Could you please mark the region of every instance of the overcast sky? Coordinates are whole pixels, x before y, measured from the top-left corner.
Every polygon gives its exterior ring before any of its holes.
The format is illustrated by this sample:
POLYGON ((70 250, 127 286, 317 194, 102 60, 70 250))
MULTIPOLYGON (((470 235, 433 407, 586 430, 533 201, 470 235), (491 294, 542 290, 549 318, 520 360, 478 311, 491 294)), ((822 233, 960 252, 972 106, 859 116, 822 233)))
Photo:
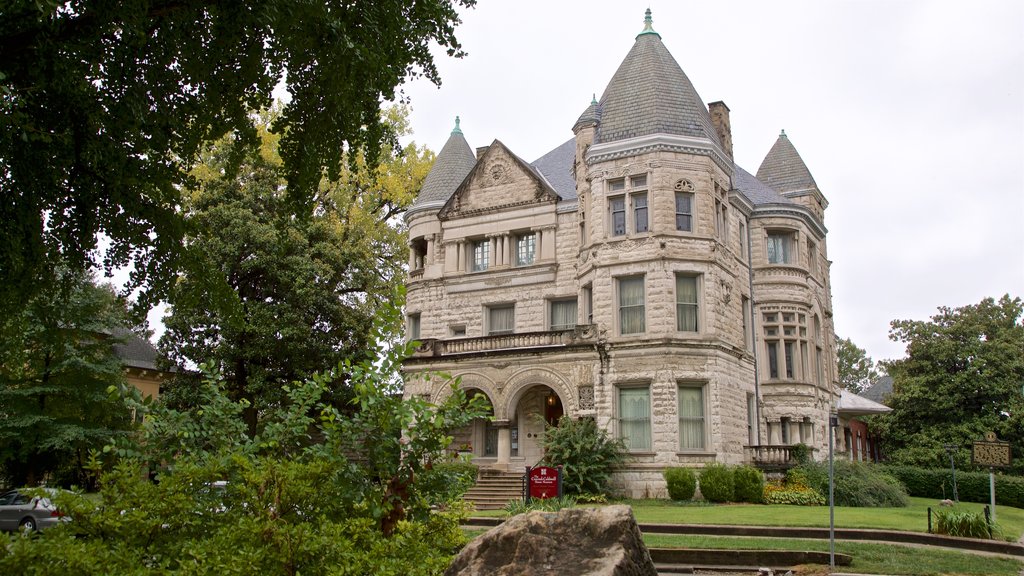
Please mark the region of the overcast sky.
POLYGON ((440 89, 422 80, 405 85, 404 92, 412 101, 413 140, 439 152, 451 132, 456 114, 470 146, 484 146, 496 138, 530 162, 571 137, 571 127, 596 92, 598 99, 642 28, 645 8, 652 8, 654 27, 706 103, 721 100, 730 107, 735 160, 753 174, 783 128, 830 203, 826 213, 836 329, 840 336, 850 338, 876 360, 903 357, 906 346, 887 340, 892 319, 928 319, 939 306, 962 306, 1007 293, 1024 297, 1024 2, 1017 0, 752 1, 726 0, 691 2, 485 0, 465 13, 457 34, 469 56, 459 61, 436 55, 443 83, 440 89))

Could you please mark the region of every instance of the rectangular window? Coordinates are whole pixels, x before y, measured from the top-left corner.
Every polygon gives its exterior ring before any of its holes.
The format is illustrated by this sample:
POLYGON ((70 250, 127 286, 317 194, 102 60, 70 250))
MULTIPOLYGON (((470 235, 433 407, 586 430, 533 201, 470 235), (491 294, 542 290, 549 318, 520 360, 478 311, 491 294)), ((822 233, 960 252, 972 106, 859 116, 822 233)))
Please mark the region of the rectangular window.
POLYGON ((452 325, 448 328, 450 328, 451 336, 456 337, 466 337, 466 329, 465 325, 452 325))
POLYGON ((748 438, 748 444, 752 446, 759 444, 757 436, 755 424, 757 421, 757 412, 756 399, 754 394, 747 393, 747 416, 748 438))
POLYGON ((741 216, 739 224, 740 246, 740 254, 743 259, 746 259, 747 253, 747 245, 748 241, 745 222, 741 216))
POLYGON ((648 217, 647 194, 633 194, 631 197, 633 207, 634 223, 634 233, 648 232, 648 217))
POLYGON ((489 240, 481 240, 483 241, 478 241, 473 244, 473 272, 486 271, 489 267, 490 244, 489 240))
POLYGON ((568 330, 575 327, 577 319, 577 301, 574 297, 573 299, 557 300, 550 301, 550 330, 568 330))
POLYGON ((593 313, 592 290, 592 285, 588 284, 584 286, 581 289, 584 309, 583 313, 587 324, 593 324, 593 313))
POLYGON ((628 334, 643 333, 645 329, 645 306, 644 277, 620 278, 618 284, 620 334, 628 334))
POLYGON ((769 378, 776 379, 779 377, 778 365, 779 367, 778 356, 779 346, 777 341, 770 341, 766 343, 768 352, 769 370, 769 378))
POLYGON ((786 378, 793 379, 794 377, 794 369, 793 365, 794 355, 794 342, 788 341, 784 344, 785 354, 786 378))
POLYGON ((817 262, 818 264, 817 248, 816 244, 813 242, 808 242, 808 265, 809 271, 811 275, 816 275, 818 269, 817 262))
POLYGON ((536 234, 530 233, 516 237, 516 266, 523 266, 533 264, 535 260, 536 248, 536 234))
POLYGON ((621 179, 611 180, 608 183, 608 190, 612 192, 624 190, 625 186, 625 180, 620 178, 621 179))
POLYGON ((502 306, 494 306, 487 309, 488 319, 488 335, 493 335, 510 334, 514 332, 514 305, 504 305, 502 306))
POLYGON ((644 189, 647 187, 647 178, 645 174, 640 176, 635 176, 630 179, 630 185, 633 190, 644 189))
POLYGON ((419 313, 418 313, 408 315, 409 340, 420 340, 420 321, 421 317, 419 313))
POLYGON ((693 214, 693 194, 685 192, 675 192, 676 229, 680 231, 685 231, 689 232, 693 230, 692 226, 693 214))
POLYGON ((744 340, 745 349, 750 350, 752 338, 751 337, 752 332, 750 320, 751 316, 750 311, 750 299, 745 296, 741 297, 743 338, 744 340))
POLYGON ((680 446, 680 451, 695 450, 703 450, 705 446, 704 392, 703 385, 680 385, 678 392, 678 403, 680 446))
POLYGON ((792 238, 790 233, 771 233, 767 236, 766 243, 767 259, 769 263, 778 264, 786 264, 790 263, 792 258, 791 249, 792 238))
POLYGON ((619 415, 619 435, 625 442, 629 451, 649 451, 651 446, 650 396, 648 388, 620 388, 618 401, 619 415))
POLYGON ((625 198, 621 196, 610 199, 611 230, 612 236, 618 236, 625 235, 626 231, 625 220, 625 198))
POLYGON ((694 276, 676 275, 677 326, 677 330, 685 332, 697 332, 698 328, 698 298, 697 289, 698 279, 694 276))

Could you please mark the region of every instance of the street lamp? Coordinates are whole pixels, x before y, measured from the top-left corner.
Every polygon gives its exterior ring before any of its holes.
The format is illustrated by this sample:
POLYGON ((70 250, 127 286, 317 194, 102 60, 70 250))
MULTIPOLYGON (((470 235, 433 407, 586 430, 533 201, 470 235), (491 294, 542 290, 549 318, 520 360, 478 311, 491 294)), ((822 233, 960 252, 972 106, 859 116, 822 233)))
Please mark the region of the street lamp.
POLYGON ((953 492, 953 498, 954 502, 959 503, 957 489, 955 470, 954 454, 957 448, 957 445, 948 443, 943 445, 949 456, 952 472, 953 492))
POLYGON ((830 572, 835 570, 835 565, 834 508, 834 429, 838 427, 838 417, 836 413, 831 413, 829 419, 829 434, 828 447, 829 451, 828 455, 829 459, 829 510, 830 520, 829 533, 830 549, 829 560, 830 572))

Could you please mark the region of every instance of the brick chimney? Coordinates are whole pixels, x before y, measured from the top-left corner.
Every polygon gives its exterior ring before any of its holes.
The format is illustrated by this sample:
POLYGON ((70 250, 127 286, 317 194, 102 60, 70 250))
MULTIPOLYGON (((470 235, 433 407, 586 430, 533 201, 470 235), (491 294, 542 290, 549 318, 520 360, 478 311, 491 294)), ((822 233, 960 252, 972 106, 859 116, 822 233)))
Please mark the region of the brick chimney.
POLYGON ((708 107, 712 122, 718 134, 725 152, 731 160, 733 157, 733 149, 731 133, 730 114, 730 110, 723 101, 708 103, 708 107))

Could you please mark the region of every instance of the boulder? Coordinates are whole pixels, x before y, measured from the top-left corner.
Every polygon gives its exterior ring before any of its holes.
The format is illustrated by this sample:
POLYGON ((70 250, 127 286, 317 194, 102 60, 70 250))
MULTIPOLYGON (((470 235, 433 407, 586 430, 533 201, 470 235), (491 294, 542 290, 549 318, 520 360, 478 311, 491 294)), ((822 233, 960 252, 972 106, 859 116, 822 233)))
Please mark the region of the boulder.
POLYGON ((557 512, 535 511, 513 517, 469 543, 456 558, 444 575, 449 576, 566 576, 574 575, 611 576, 657 576, 657 571, 642 538, 630 506, 616 505, 593 509, 568 509, 557 512))

